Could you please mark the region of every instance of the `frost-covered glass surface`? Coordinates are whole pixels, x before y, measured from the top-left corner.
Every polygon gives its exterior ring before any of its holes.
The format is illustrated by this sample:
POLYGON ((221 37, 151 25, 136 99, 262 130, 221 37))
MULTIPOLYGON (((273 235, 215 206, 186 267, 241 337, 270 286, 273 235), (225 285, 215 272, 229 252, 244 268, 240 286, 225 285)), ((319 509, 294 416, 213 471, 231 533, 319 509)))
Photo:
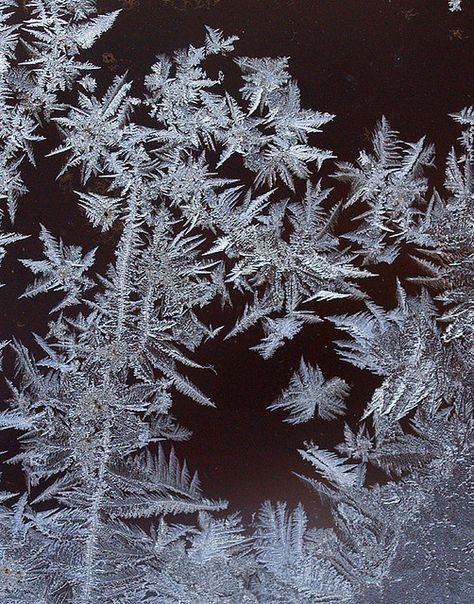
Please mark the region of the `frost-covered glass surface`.
MULTIPOLYGON (((135 80, 110 52, 102 54, 102 72, 93 61, 93 46, 138 7, 134 3, 73 0, 0 0, 0 177, 2 281, 9 297, 5 316, 14 317, 12 307, 27 308, 39 330, 12 323, 3 328, 5 395, 0 412, 3 483, 0 498, 0 604, 286 604, 395 602, 468 604, 473 590, 472 474, 474 186, 474 110, 468 106, 451 114, 452 150, 440 157, 426 137, 407 143, 384 116, 366 137, 358 157, 342 157, 323 142, 335 115, 306 107, 287 58, 240 56, 238 37, 214 27, 202 28, 200 42, 156 56, 135 80), (310 426, 314 437, 298 444, 305 473, 295 472, 316 503, 292 505, 284 487, 275 501, 266 498, 247 521, 222 495, 209 497, 179 451, 191 437, 183 407, 206 418, 205 435, 209 443, 223 427, 212 416, 223 403, 219 389, 211 396, 200 376, 218 373, 220 347, 228 346, 237 383, 244 388, 249 376, 238 357, 253 354, 263 368, 282 361, 286 349, 296 360, 287 377, 273 369, 274 394, 255 403, 296 430, 310 426), (320 426, 334 426, 329 447, 320 426), (329 512, 326 523, 315 515, 316 506, 329 512), (36 220, 39 203, 48 221, 36 220), (341 376, 326 359, 337 359, 341 376)), ((261 456, 263 437, 251 445, 261 456)))

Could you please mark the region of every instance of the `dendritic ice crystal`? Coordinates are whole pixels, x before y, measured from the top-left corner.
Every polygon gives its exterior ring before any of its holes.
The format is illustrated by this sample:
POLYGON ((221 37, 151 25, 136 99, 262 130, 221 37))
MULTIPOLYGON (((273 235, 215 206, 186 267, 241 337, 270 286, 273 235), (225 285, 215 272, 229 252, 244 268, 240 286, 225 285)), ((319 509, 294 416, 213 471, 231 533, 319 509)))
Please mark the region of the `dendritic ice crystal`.
POLYGON ((448 0, 449 4, 449 7, 451 11, 458 11, 462 9, 462 0, 448 0))
MULTIPOLYGON (((290 75, 288 59, 236 57, 237 38, 207 27, 202 44, 157 57, 143 83, 133 83, 126 72, 109 79, 105 90, 94 65, 83 55, 121 16, 120 10, 100 15, 93 0, 0 0, 0 258, 28 269, 32 278, 21 296, 29 299, 44 294, 51 300, 48 329, 23 343, 12 333, 0 346, 5 361, 4 380, 10 393, 0 408, 4 475, 16 467, 21 489, 0 491, 0 604, 267 604, 364 603, 469 604, 474 593, 473 518, 472 360, 474 349, 474 108, 466 108, 452 116, 460 137, 447 158, 445 184, 435 189, 430 177, 435 148, 424 139, 405 143, 383 116, 356 162, 338 162, 325 177, 319 172, 336 154, 313 144, 333 115, 301 107, 299 88, 290 75), (263 503, 254 526, 245 527, 238 513, 226 514, 227 501, 209 499, 179 453, 179 443, 191 435, 173 416, 173 399, 179 393, 205 406, 219 405, 193 383, 190 370, 203 368, 195 353, 210 340, 260 333, 252 348, 266 360, 309 325, 326 323, 338 333, 334 347, 341 360, 380 380, 358 421, 346 417, 344 440, 329 451, 310 441, 299 450, 310 475, 300 477, 332 510, 333 526, 321 529, 301 505, 292 510, 285 501, 263 503), (28 191, 29 174, 40 180, 45 161, 61 163, 57 178, 74 177, 78 219, 97 235, 98 247, 71 245, 60 234, 36 222, 29 233, 16 232, 15 219, 28 191), (391 266, 395 295, 386 309, 373 302, 366 286, 391 266), (210 324, 205 311, 217 302, 222 323, 210 324), (397 273, 401 257, 416 267, 410 277, 397 273), (347 311, 323 312, 318 309, 343 302, 347 311), (350 229, 340 227, 349 214, 350 229)), ((271 407, 289 424, 343 419, 351 386, 303 357, 271 407)))

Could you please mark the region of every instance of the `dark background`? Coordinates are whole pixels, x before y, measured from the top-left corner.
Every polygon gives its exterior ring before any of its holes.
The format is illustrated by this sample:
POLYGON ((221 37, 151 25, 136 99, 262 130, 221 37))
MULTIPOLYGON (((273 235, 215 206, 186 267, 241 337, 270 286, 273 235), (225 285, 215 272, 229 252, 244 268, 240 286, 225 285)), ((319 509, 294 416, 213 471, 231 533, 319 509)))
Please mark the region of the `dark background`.
MULTIPOLYGON (((87 56, 103 70, 97 77, 105 89, 115 74, 127 71, 135 83, 135 92, 140 94, 142 80, 158 53, 170 53, 189 44, 202 45, 205 25, 223 29, 226 34, 238 34, 237 53, 244 56, 290 56, 290 72, 300 85, 303 107, 334 113, 336 117, 317 138, 316 145, 333 150, 339 160, 356 160, 359 150, 368 147, 370 134, 383 114, 404 140, 413 141, 424 135, 436 145, 438 170, 431 170, 431 184, 441 186, 446 155, 459 133, 449 114, 473 103, 474 9, 468 0, 462 13, 449 13, 446 0, 201 0, 105 0, 99 3, 102 12, 120 7, 124 9, 111 31, 105 34, 87 56)), ((191 469, 198 469, 206 496, 229 499, 231 510, 242 509, 246 521, 265 499, 286 500, 292 505, 300 501, 324 523, 328 516, 315 496, 291 472, 312 473, 296 452, 307 439, 329 449, 342 440, 343 422, 314 421, 295 427, 282 422, 285 413, 269 413, 266 408, 287 384, 302 355, 308 361, 319 364, 327 377, 340 375, 352 385, 346 420, 353 426, 379 380, 338 360, 332 342, 337 335, 329 324, 306 329, 267 362, 249 349, 261 335, 258 328, 230 341, 209 343, 199 352, 200 361, 213 365, 217 372, 196 372, 191 378, 218 404, 216 409, 204 408, 189 400, 177 398, 175 412, 183 424, 195 433, 189 442, 177 445, 178 456, 188 458, 191 469)), ((37 147, 38 171, 24 174, 30 193, 21 201, 15 231, 37 234, 41 222, 68 244, 84 244, 88 249, 101 242, 99 272, 112 259, 112 247, 101 241, 78 209, 72 191, 79 183, 56 179, 62 158, 41 158, 51 147, 51 141, 37 147)), ((14 258, 39 257, 41 246, 33 239, 11 246, 2 270, 0 339, 15 337, 32 346, 31 332, 45 333, 53 298, 49 296, 17 301, 31 275, 14 258)), ((381 268, 381 275, 365 287, 377 303, 392 308, 395 274, 416 274, 416 268, 402 262, 391 269, 381 268)), ((335 165, 329 161, 323 171, 325 186, 333 185, 328 177, 335 165)), ((339 307, 318 306, 323 315, 341 311, 339 307)), ((11 378, 11 357, 6 352, 5 373, 11 378)), ((221 325, 225 318, 215 316, 212 323, 221 325)), ((9 471, 6 480, 15 483, 15 476, 9 471)))

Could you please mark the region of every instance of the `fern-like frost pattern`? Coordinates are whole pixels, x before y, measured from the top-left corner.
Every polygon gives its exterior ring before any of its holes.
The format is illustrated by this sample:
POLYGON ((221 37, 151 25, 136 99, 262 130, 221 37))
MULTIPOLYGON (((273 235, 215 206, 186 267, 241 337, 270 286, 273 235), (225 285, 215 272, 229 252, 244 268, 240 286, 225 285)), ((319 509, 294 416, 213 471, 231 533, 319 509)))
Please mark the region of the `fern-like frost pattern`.
MULTIPOLYGON (((11 396, 0 412, 0 429, 18 441, 2 460, 17 465, 24 478, 24 492, 0 491, 0 604, 284 604, 414 602, 468 604, 474 589, 472 545, 472 417, 473 291, 474 110, 469 107, 451 115, 462 136, 447 158, 444 191, 437 191, 430 182, 435 148, 424 140, 404 142, 384 117, 375 128, 371 151, 362 150, 356 163, 339 162, 329 178, 321 172, 336 155, 314 144, 333 114, 302 108, 299 88, 290 75, 288 58, 236 57, 238 38, 208 27, 202 44, 157 57, 143 83, 144 98, 134 97, 128 74, 117 75, 102 93, 94 76, 97 69, 83 54, 122 16, 119 11, 99 15, 95 0, 27 0, 23 22, 13 0, 0 0, 0 260, 22 240, 37 239, 36 256, 18 259, 32 274, 23 298, 47 294, 52 302, 47 332, 35 335, 32 349, 15 339, 0 343, 0 352, 16 359, 15 370, 5 377, 11 396), (173 417, 173 400, 183 394, 191 404, 218 405, 193 383, 190 370, 213 370, 197 361, 196 349, 215 338, 235 339, 249 330, 254 352, 269 360, 308 326, 326 324, 337 331, 336 350, 342 362, 379 379, 359 421, 346 417, 342 442, 330 452, 311 440, 298 451, 314 475, 299 476, 332 511, 333 526, 321 529, 301 504, 291 510, 286 502, 263 502, 254 527, 246 527, 238 513, 224 514, 228 502, 205 497, 198 476, 179 456, 179 443, 192 434, 173 417), (39 147, 52 138, 60 143, 46 155, 61 158, 59 177, 77 174, 76 203, 94 231, 112 236, 114 257, 99 271, 100 247, 72 245, 43 224, 33 233, 16 233, 13 221, 27 191, 25 165, 34 170, 39 147), (401 259, 412 264, 413 274, 403 282, 395 280, 396 300, 388 309, 372 300, 369 287, 382 265, 396 267, 401 259), (241 87, 229 92, 226 70, 238 69, 241 87), (221 305, 222 324, 208 324, 206 310, 221 305), (343 197, 322 183, 325 179, 347 183, 343 197), (356 209, 349 232, 340 217, 356 209), (323 313, 326 304, 351 310, 323 313), (228 177, 233 165, 240 178, 228 177)), ((301 357, 299 366, 269 408, 290 424, 336 420, 345 416, 355 392, 351 384, 301 357)), ((450 1, 450 10, 461 10, 461 1, 450 1)))

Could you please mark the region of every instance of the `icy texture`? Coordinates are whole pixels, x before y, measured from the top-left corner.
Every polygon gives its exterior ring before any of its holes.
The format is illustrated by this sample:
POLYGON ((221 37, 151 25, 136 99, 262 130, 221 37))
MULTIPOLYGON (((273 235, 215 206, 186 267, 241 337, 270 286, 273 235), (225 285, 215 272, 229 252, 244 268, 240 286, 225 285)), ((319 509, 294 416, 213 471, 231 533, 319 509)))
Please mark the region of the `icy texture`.
MULTIPOLYGON (((159 57, 146 78, 144 100, 133 97, 127 75, 116 77, 104 94, 95 95, 94 67, 80 57, 119 15, 97 15, 94 1, 36 0, 26 3, 31 18, 15 26, 13 1, 2 0, 0 40, 0 146, 1 198, 11 223, 24 189, 21 171, 24 159, 34 164, 34 146, 56 127, 62 142, 49 152, 63 157, 62 175, 77 170, 82 180, 77 200, 94 229, 116 232, 115 258, 102 276, 93 263, 102 250, 80 250, 38 224, 45 257, 20 260, 35 276, 23 296, 61 291, 47 333, 37 337, 33 353, 17 340, 0 347, 16 357, 16 373, 7 376, 12 398, 0 413, 0 428, 18 431, 18 445, 6 462, 19 465, 26 482, 25 493, 0 492, 0 604, 289 604, 390 602, 469 602, 472 594, 472 462, 473 244, 473 109, 453 114, 462 128, 461 155, 453 149, 447 161, 446 198, 431 188, 425 169, 433 164, 433 149, 422 140, 404 144, 383 118, 375 131, 373 153, 362 152, 357 165, 341 164, 335 176, 350 183, 346 199, 337 199, 313 173, 334 155, 313 145, 314 136, 334 116, 301 108, 298 86, 290 79, 287 58, 234 58, 241 75, 240 94, 226 92, 226 77, 208 65, 208 57, 228 65, 238 39, 209 28, 203 46, 159 57), (322 322, 317 305, 340 300, 352 305, 350 313, 326 318, 349 338, 337 342, 340 359, 381 378, 358 425, 344 425, 344 441, 331 452, 309 442, 300 452, 317 476, 301 477, 333 509, 334 527, 316 529, 301 505, 290 511, 286 503, 263 503, 253 535, 244 528, 238 515, 218 514, 228 504, 204 497, 198 479, 170 446, 191 436, 171 415, 176 390, 203 405, 215 405, 188 377, 188 368, 201 368, 193 352, 210 338, 235 336, 257 324, 265 335, 253 348, 266 359, 310 323, 322 322), (409 295, 397 281, 397 300, 389 310, 376 305, 363 288, 381 263, 392 264, 402 254, 414 260, 423 274, 411 279, 417 295, 409 295), (244 298, 247 304, 233 325, 206 325, 201 311, 217 300, 226 314, 233 301, 244 298), (339 235, 338 216, 355 203, 361 211, 351 232, 339 235), (381 485, 367 481, 372 465, 388 475, 381 485), (198 512, 195 524, 173 522, 173 515, 198 512), (18 66, 18 38, 30 57, 18 66), (239 180, 228 177, 228 164, 238 165, 239 180), (147 111, 146 126, 133 119, 147 111), (106 187, 94 190, 99 176, 106 187), (68 104, 57 100, 67 90, 68 104)), ((348 385, 341 377, 329 377, 303 360, 271 409, 285 409, 288 423, 333 419, 344 414, 348 385)), ((0 251, 24 236, 11 233, 6 217, 0 235, 0 251)))

